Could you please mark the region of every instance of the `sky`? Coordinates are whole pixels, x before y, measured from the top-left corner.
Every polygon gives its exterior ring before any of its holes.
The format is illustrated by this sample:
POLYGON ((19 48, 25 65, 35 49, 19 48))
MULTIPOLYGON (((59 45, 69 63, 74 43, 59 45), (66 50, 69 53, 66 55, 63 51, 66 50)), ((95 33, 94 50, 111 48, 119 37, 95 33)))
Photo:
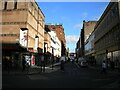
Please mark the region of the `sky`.
POLYGON ((75 52, 76 44, 79 38, 81 29, 82 29, 83 24, 83 20, 88 21, 94 20, 98 20, 103 13, 109 3, 110 2, 38 2, 37 1, 38 5, 42 11, 45 16, 45 23, 59 24, 63 24, 63 26, 65 34, 66 44, 66 48, 69 48, 70 50, 70 52, 75 52))

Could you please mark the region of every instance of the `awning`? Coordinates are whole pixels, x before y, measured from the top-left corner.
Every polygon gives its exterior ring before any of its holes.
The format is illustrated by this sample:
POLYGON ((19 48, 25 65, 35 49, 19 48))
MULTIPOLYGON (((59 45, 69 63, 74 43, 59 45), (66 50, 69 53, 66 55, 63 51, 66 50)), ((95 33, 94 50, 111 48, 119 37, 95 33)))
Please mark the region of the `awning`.
POLYGON ((20 52, 18 51, 23 52, 27 52, 27 48, 26 48, 22 46, 18 43, 2 43, 0 47, 0 50, 3 50, 10 51, 8 50, 13 51, 17 51, 20 52))
POLYGON ((37 51, 36 51, 32 48, 28 48, 28 51, 33 53, 37 53, 37 51))

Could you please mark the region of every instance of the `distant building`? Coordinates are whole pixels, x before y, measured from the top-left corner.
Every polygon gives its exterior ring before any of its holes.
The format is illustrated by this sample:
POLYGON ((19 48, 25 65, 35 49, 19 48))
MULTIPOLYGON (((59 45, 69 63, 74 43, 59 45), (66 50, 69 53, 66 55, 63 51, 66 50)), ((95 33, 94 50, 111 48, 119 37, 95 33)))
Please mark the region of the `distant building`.
POLYGON ((61 55, 61 43, 56 34, 54 31, 49 31, 51 32, 47 32, 50 34, 51 38, 50 52, 53 56, 60 57, 61 55))
POLYGON ((120 62, 120 1, 118 2, 110 2, 109 4, 100 18, 95 27, 95 47, 96 59, 99 64, 103 61, 101 60, 106 60, 106 61, 109 65, 111 61, 114 61, 116 67, 118 66, 118 62, 120 62))
POLYGON ((79 57, 81 57, 81 50, 80 52, 81 48, 81 42, 79 41, 81 41, 80 37, 76 44, 76 51, 75 49, 76 55, 77 60, 79 57))
POLYGON ((51 51, 51 37, 49 33, 50 31, 48 27, 47 26, 46 24, 45 26, 44 39, 44 51, 45 53, 48 52, 50 53, 51 51))
POLYGON ((50 30, 55 32, 57 36, 61 42, 61 55, 66 55, 66 43, 64 30, 63 26, 60 24, 61 25, 57 25, 47 24, 50 30))
POLYGON ((87 22, 83 21, 83 28, 81 29, 80 38, 80 42, 81 46, 80 44, 81 48, 80 47, 81 51, 80 49, 81 55, 80 56, 84 57, 85 55, 85 44, 87 40, 91 34, 94 30, 95 24, 96 26, 97 21, 89 21, 87 22))

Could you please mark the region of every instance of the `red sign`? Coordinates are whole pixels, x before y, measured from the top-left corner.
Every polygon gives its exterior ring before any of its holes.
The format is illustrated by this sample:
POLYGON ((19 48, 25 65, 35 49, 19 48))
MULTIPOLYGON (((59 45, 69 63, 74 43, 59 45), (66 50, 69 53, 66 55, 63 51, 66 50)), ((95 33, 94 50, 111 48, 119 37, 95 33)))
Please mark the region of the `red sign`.
POLYGON ((35 59, 33 55, 32 58, 32 64, 36 64, 34 63, 35 61, 35 59))
POLYGON ((28 48, 29 53, 30 52, 34 52, 33 48, 28 48))

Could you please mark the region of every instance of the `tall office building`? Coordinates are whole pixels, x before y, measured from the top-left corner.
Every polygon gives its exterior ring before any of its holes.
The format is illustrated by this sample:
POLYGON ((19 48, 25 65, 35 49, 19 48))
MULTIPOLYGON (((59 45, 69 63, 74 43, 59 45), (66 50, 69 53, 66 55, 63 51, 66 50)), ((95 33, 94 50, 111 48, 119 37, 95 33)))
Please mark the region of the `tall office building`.
POLYGON ((95 45, 96 59, 98 62, 102 62, 102 60, 106 60, 106 61, 109 65, 112 60, 115 64, 115 66, 119 66, 117 65, 119 61, 120 63, 120 34, 119 36, 120 32, 120 1, 118 2, 110 2, 106 9, 100 18, 98 22, 95 27, 95 45))

